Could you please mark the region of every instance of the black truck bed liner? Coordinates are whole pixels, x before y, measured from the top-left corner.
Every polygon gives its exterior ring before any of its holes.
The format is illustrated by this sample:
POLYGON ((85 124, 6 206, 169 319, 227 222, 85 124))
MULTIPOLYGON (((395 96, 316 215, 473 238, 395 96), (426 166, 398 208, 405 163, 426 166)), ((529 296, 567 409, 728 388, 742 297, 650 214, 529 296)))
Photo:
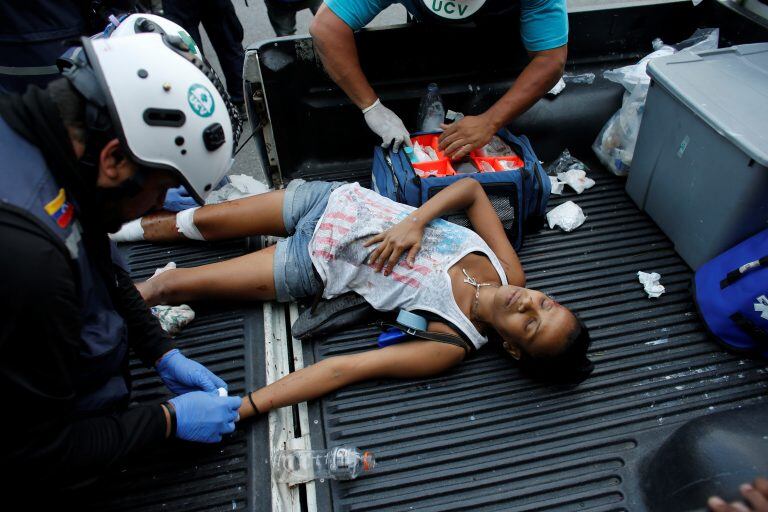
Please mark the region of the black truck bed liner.
MULTIPOLYGON (((318 510, 544 510, 645 511, 639 487, 639 463, 680 423, 694 417, 762 401, 766 393, 766 366, 724 352, 707 338, 688 293, 691 272, 656 225, 634 206, 623 190, 623 181, 603 171, 590 171, 598 184, 581 195, 552 196, 552 205, 574 199, 588 216, 585 224, 570 234, 546 228, 528 237, 520 254, 531 287, 544 290, 579 313, 590 329, 594 341, 590 354, 596 365, 593 375, 575 389, 560 389, 529 381, 494 350, 484 349, 445 376, 413 381, 374 381, 350 387, 309 405, 312 446, 350 444, 374 451, 379 463, 374 473, 351 482, 327 482, 317 485, 318 510), (667 292, 658 299, 647 299, 635 275, 638 270, 660 272, 667 292)), ((268 510, 269 497, 266 421, 247 426, 221 445, 201 446, 179 443, 147 455, 108 476, 89 499, 89 508, 108 510, 268 510)), ((227 380, 233 394, 257 386, 264 378, 263 336, 260 306, 196 308, 199 316, 179 338, 180 347, 227 380)), ((236 256, 247 250, 247 244, 236 242, 207 246, 131 246, 127 252, 135 276, 142 279, 171 259, 185 266, 236 256)), ((305 362, 372 348, 377 332, 362 327, 319 342, 304 344, 305 362)), ((133 362, 136 401, 158 401, 167 393, 152 373, 133 362)))
MULTIPOLYGON (((592 331, 595 373, 574 390, 558 389, 524 379, 512 364, 486 348, 444 376, 414 381, 383 381, 362 383, 308 404, 310 436, 312 447, 352 444, 375 452, 379 464, 373 473, 351 482, 316 482, 317 510, 544 510, 645 511, 639 480, 643 461, 682 421, 764 401, 767 369, 763 365, 725 353, 707 338, 688 293, 691 272, 656 225, 634 206, 623 190, 624 183, 589 160, 596 186, 579 196, 551 197, 551 207, 571 198, 583 208, 588 221, 571 234, 546 228, 528 236, 520 253, 530 287, 543 289, 578 312, 592 331), (659 272, 668 291, 657 300, 647 299, 635 274, 639 270, 659 272)), ((650 41, 657 36, 669 42, 685 39, 696 27, 720 26, 723 46, 766 39, 766 26, 748 21, 717 2, 709 1, 694 9, 689 2, 571 14, 568 73, 594 71, 599 77, 592 86, 570 86, 555 100, 544 100, 518 120, 512 129, 530 136, 539 157, 551 161, 565 146, 584 159, 600 127, 620 104, 622 89, 599 78, 602 70, 631 62, 650 51, 650 41)), ((266 120, 270 138, 254 137, 271 178, 366 179, 375 137, 362 127, 360 115, 322 70, 309 39, 297 37, 264 42, 249 50, 257 69, 245 62, 248 97, 266 98, 261 105, 250 103, 251 121, 266 120)), ((132 461, 74 497, 81 510, 269 510, 271 506, 267 421, 243 426, 221 445, 201 446, 177 442, 132 461)), ((502 94, 526 57, 518 40, 506 31, 466 32, 459 38, 443 29, 405 28, 358 33, 363 67, 387 104, 399 111, 415 113, 424 81, 438 80, 448 105, 474 114, 502 94), (429 35, 432 41, 466 41, 425 61, 413 49, 429 35), (478 48, 497 48, 510 59, 474 59, 478 48)), ((265 385, 264 320, 260 304, 195 306, 198 317, 179 337, 179 345, 228 381, 233 394, 265 385)), ((138 244, 125 248, 135 276, 142 279, 171 259, 183 266, 198 265, 252 250, 249 241, 222 244, 158 246, 138 244)), ((362 327, 313 344, 303 343, 304 363, 374 347, 376 332, 362 327)), ((136 401, 160 401, 167 393, 156 377, 133 361, 136 401)), ((302 494, 303 509, 313 501, 302 494)))
MULTIPOLYGON (((378 466, 374 474, 349 482, 333 482, 320 510, 416 510, 420 511, 487 510, 593 510, 597 511, 644 510, 639 491, 639 462, 679 424, 691 418, 764 400, 767 385, 764 365, 726 353, 708 339, 689 295, 691 272, 656 225, 636 208, 623 190, 624 181, 603 172, 590 172, 598 184, 581 195, 552 196, 551 205, 574 199, 588 217, 586 223, 570 234, 546 228, 527 237, 520 255, 531 288, 542 289, 575 310, 589 327, 594 342, 589 354, 595 363, 595 373, 575 389, 565 390, 535 383, 521 376, 517 369, 493 350, 484 349, 455 370, 438 377, 410 382, 384 381, 355 385, 324 399, 309 414, 321 422, 325 446, 352 444, 375 452, 378 466), (659 299, 648 299, 636 277, 637 270, 660 272, 666 291, 659 299)), ((377 332, 359 329, 305 347, 305 358, 320 359, 374 347, 377 332)))

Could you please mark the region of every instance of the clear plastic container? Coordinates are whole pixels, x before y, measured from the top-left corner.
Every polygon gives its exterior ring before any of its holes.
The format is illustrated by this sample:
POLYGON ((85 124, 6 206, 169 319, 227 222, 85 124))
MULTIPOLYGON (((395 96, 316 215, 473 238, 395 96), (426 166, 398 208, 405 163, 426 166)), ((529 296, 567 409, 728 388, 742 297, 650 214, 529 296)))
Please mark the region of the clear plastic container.
POLYGON ((276 453, 272 462, 272 470, 275 480, 282 483, 295 484, 306 482, 317 479, 352 480, 364 472, 372 470, 375 466, 375 459, 372 453, 360 451, 356 448, 348 446, 333 447, 328 450, 286 450, 276 453))
POLYGON ((444 123, 445 117, 445 111, 442 100, 439 94, 438 85, 431 82, 428 86, 427 91, 420 104, 417 121, 419 131, 429 132, 441 130, 440 124, 444 123))

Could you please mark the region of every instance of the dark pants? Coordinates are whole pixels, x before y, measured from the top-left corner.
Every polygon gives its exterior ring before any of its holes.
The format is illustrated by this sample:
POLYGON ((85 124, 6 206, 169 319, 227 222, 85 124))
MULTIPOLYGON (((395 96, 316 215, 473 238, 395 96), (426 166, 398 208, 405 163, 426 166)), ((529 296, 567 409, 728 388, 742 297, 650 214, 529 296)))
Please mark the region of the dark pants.
POLYGON ((198 25, 202 24, 218 57, 219 62, 223 71, 228 93, 234 103, 243 103, 243 92, 242 75, 244 59, 244 53, 242 42, 244 34, 242 26, 237 16, 231 0, 163 0, 165 17, 177 23, 187 30, 202 51, 202 43, 198 25))
POLYGON ((293 35, 296 31, 296 13, 304 9, 310 9, 314 16, 324 0, 304 0, 293 2, 287 2, 279 0, 265 0, 269 20, 277 36, 293 35))

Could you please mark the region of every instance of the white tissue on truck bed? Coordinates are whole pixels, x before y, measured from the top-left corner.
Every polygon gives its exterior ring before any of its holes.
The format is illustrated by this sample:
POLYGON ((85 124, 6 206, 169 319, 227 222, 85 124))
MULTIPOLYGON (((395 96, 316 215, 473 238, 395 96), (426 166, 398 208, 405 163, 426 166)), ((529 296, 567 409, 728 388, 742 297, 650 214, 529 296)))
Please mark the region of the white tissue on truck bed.
POLYGON ((665 287, 659 283, 661 275, 655 272, 651 273, 647 273, 642 271, 638 271, 637 274, 639 282, 643 284, 645 292, 647 293, 649 298, 657 298, 665 292, 665 287))
POLYGON ((561 182, 554 176, 548 176, 551 183, 551 194, 562 195, 565 183, 561 182))
POLYGON ((581 194, 586 189, 588 189, 595 185, 595 181, 587 177, 584 170, 572 169, 566 172, 557 174, 557 179, 569 185, 577 194, 581 194))
POLYGON ((555 226, 560 226, 564 231, 568 232, 574 230, 584 223, 586 217, 580 207, 572 201, 567 201, 548 212, 546 216, 550 229, 554 229, 555 226))

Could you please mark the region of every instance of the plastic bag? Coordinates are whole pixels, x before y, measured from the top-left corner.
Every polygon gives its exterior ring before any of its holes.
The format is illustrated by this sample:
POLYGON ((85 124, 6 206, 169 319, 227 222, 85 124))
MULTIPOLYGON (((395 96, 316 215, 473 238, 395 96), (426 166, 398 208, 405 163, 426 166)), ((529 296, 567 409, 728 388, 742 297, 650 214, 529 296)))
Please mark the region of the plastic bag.
POLYGON ((592 84, 595 79, 595 74, 590 72, 585 73, 574 75, 564 74, 562 79, 565 83, 582 84, 592 84))
POLYGON ((549 176, 552 186, 551 193, 557 195, 562 195, 564 184, 568 184, 578 195, 586 189, 591 188, 596 183, 585 175, 588 168, 584 163, 572 156, 567 147, 556 160, 555 160, 547 167, 546 171, 549 176))
POLYGON ((654 51, 641 59, 638 63, 603 72, 604 78, 622 85, 625 89, 622 106, 606 123, 593 144, 593 150, 601 162, 613 173, 620 176, 626 176, 630 169, 641 122, 650 81, 647 71, 647 65, 653 59, 670 55, 680 51, 701 51, 718 48, 719 28, 698 29, 688 38, 675 45, 665 45, 659 38, 653 41, 654 51))
POLYGON ((613 115, 602 129, 592 147, 599 160, 612 172, 619 176, 626 176, 631 166, 634 150, 642 119, 649 84, 635 84, 631 93, 625 93, 622 107, 613 115))
POLYGON ((564 173, 571 170, 579 170, 588 171, 589 169, 583 162, 572 156, 567 148, 546 168, 547 175, 555 176, 561 173, 564 173))
POLYGON ((228 182, 210 194, 206 199, 205 204, 217 204, 221 202, 228 201, 259 194, 269 191, 268 187, 264 184, 247 175, 241 174, 239 175, 231 175, 226 177, 228 182))
POLYGON ((578 205, 571 201, 567 201, 551 210, 546 214, 547 221, 551 230, 556 226, 560 226, 564 231, 569 232, 583 224, 586 218, 582 210, 578 205))

